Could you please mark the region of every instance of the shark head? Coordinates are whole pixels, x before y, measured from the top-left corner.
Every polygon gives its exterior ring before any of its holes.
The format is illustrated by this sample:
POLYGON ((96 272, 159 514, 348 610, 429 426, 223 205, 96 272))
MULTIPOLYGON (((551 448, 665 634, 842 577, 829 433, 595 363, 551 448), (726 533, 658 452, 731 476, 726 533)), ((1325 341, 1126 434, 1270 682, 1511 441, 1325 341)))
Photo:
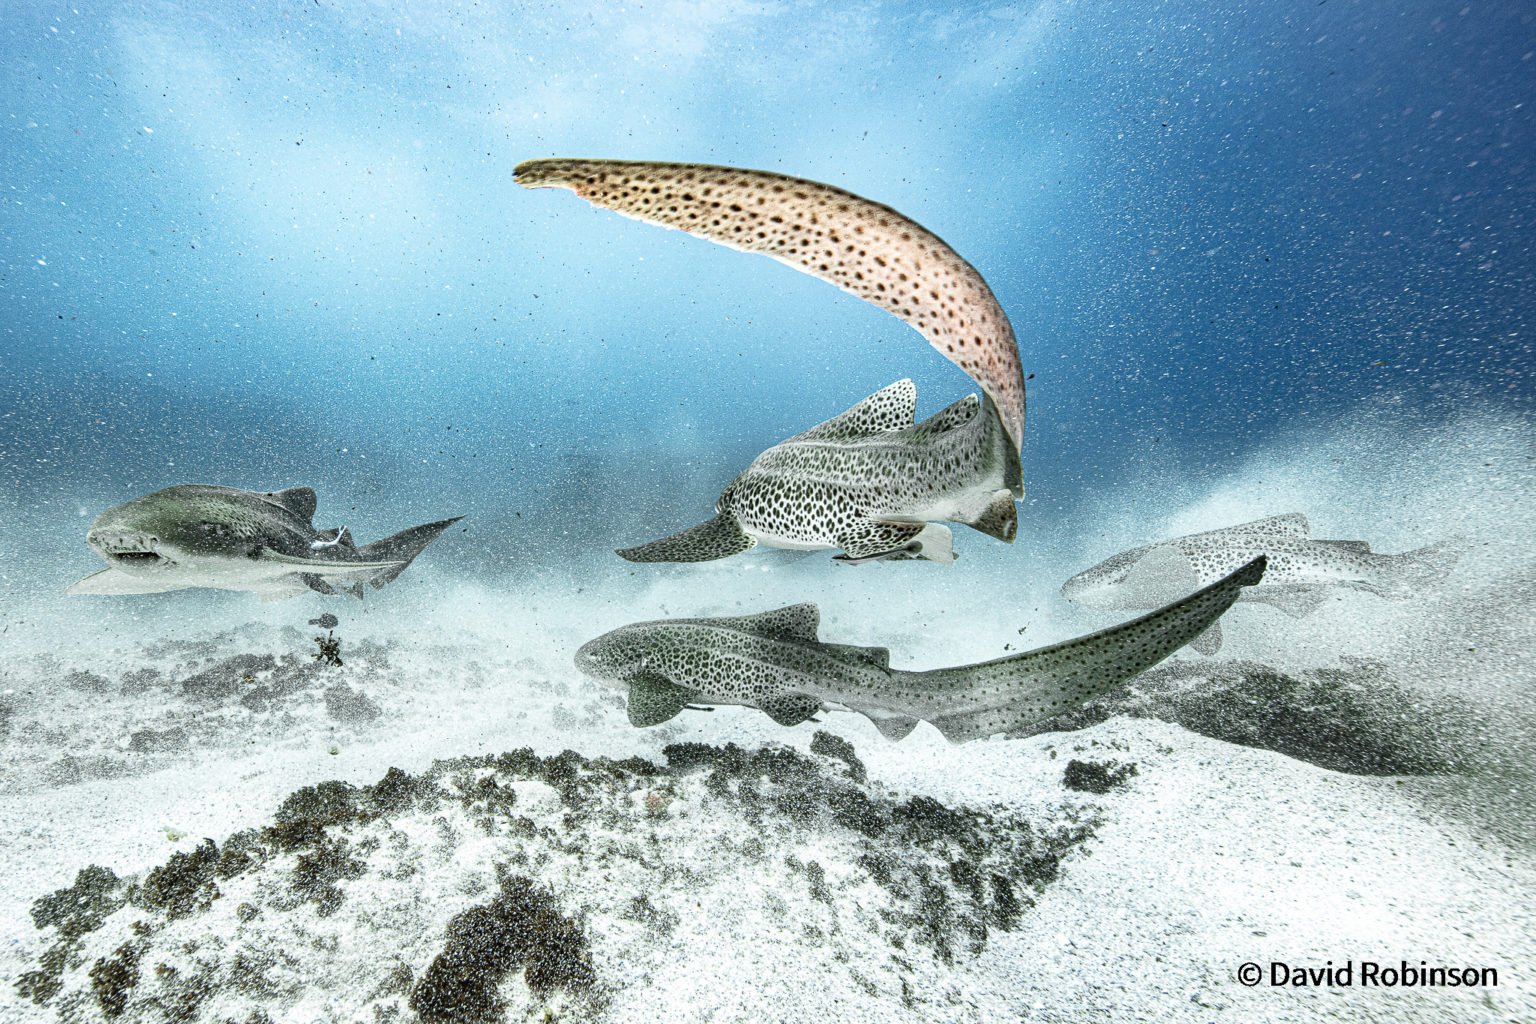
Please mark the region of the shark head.
POLYGON ((1062 587, 1063 596, 1074 603, 1091 608, 1111 610, 1148 608, 1171 602, 1188 593, 1196 581, 1188 560, 1176 545, 1148 545, 1119 553, 1069 579, 1062 587))
POLYGON ((588 676, 606 684, 622 686, 635 676, 648 670, 650 660, 647 656, 650 644, 647 638, 647 628, 652 623, 636 623, 615 629, 583 645, 574 656, 575 667, 588 676))
POLYGON ((424 547, 457 521, 458 517, 411 528, 371 544, 356 546, 347 526, 319 531, 311 525, 318 501, 314 489, 298 487, 272 492, 255 492, 217 485, 187 484, 170 487, 108 509, 92 523, 86 542, 110 567, 71 585, 67 593, 79 595, 116 595, 152 593, 196 587, 257 592, 266 601, 308 593, 361 595, 364 583, 379 589, 399 576, 424 547))
POLYGON ((108 509, 96 518, 87 535, 86 543, 114 568, 133 575, 158 574, 219 561, 248 561, 256 550, 272 542, 272 535, 292 528, 293 512, 277 500, 285 491, 273 496, 272 515, 264 517, 252 506, 214 488, 184 485, 158 491, 108 509))

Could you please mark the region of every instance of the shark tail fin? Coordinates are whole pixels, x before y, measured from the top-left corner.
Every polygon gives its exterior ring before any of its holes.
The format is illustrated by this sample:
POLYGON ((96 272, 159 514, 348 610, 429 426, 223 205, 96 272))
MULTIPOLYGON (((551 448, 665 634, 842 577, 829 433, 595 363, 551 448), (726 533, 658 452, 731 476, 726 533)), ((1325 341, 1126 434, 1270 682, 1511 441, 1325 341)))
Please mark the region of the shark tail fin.
POLYGON ((1409 598, 1427 589, 1437 586, 1454 567, 1468 548, 1465 538, 1452 538, 1399 554, 1379 556, 1382 567, 1376 578, 1362 588, 1385 597, 1399 599, 1409 598))
POLYGON ((698 562, 715 560, 741 553, 756 545, 756 540, 742 529, 735 517, 727 512, 722 512, 710 520, 668 537, 635 547, 620 549, 615 553, 630 562, 698 562))
POLYGON ((1182 599, 1133 620, 1059 644, 982 664, 914 673, 896 673, 916 691, 928 690, 924 709, 908 709, 931 722, 953 743, 1016 730, 1073 710, 1129 680, 1200 636, 1237 600, 1243 588, 1260 582, 1267 563, 1262 555, 1222 579, 1182 599))
MULTIPOLYGON (((1004 485, 1016 500, 1024 495, 1021 460, 1021 448, 1010 435, 997 406, 990 396, 983 393, 983 415, 987 417, 989 446, 995 451, 996 457, 1002 460, 1004 485)), ((1004 539, 1011 541, 1010 537, 1004 539)))
POLYGON ((382 571, 368 580, 374 589, 379 589, 396 579, 425 548, 448 528, 464 517, 460 516, 410 528, 391 536, 357 548, 357 555, 361 561, 388 561, 401 563, 382 571))

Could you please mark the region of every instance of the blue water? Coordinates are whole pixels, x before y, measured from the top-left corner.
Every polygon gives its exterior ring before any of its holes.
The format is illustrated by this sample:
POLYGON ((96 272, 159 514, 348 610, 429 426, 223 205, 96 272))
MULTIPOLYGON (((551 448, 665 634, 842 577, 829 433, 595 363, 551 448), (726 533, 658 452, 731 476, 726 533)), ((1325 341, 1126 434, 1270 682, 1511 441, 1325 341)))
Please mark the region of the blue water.
MULTIPOLYGON (((273 4, 13 4, 0 27, 5 114, 0 224, 0 484, 38 531, 67 514, 74 557, 78 512, 178 481, 317 486, 338 517, 373 516, 379 528, 467 511, 479 530, 531 529, 518 561, 553 561, 701 519, 717 491, 755 452, 902 376, 915 377, 927 412, 975 388, 896 319, 784 267, 512 184, 514 163, 547 154, 702 161, 766 168, 834 183, 899 208, 946 238, 986 276, 1015 323, 1030 386, 1023 537, 1070 525, 1085 498, 1149 461, 1210 477, 1286 429, 1382 405, 1433 418, 1475 405, 1528 409, 1532 342, 1536 15, 1520 4, 1101 5, 689 4, 661 6, 377 4, 293 1, 273 4)), ((441 547, 468 572, 488 557, 441 547)))

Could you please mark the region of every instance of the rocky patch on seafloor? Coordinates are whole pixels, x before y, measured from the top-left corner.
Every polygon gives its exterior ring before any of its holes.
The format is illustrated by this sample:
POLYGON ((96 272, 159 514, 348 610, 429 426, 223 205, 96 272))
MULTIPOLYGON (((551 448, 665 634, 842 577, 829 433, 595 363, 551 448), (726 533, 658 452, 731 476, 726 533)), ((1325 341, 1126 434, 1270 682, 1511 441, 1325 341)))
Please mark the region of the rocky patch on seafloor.
POLYGON ((311 630, 246 628, 190 640, 158 641, 138 650, 102 658, 89 668, 69 665, 56 655, 6 666, 0 698, 0 731, 6 739, 7 756, 0 768, 0 783, 12 791, 136 775, 170 766, 198 752, 245 745, 254 735, 280 743, 357 733, 385 715, 378 696, 406 686, 387 646, 367 640, 347 643, 345 667, 317 658, 311 630))
POLYGON ((947 806, 926 796, 893 794, 869 780, 850 743, 820 732, 809 755, 775 744, 753 750, 682 743, 665 748, 665 763, 518 752, 440 761, 416 778, 394 769, 372 787, 327 782, 292 793, 269 824, 185 851, 140 877, 122 878, 100 865, 81 870, 73 887, 37 899, 31 915, 49 942, 34 966, 15 982, 18 993, 69 1020, 157 1021, 410 1020, 455 1024, 528 1019, 594 1019, 653 987, 704 972, 725 985, 721 957, 730 956, 741 984, 793 984, 796 977, 918 1020, 949 1017, 960 988, 953 982, 997 931, 1017 928, 1068 853, 1091 836, 1094 824, 1070 803, 1034 822, 1006 809, 947 806))
POLYGON ((1338 667, 1315 668, 1292 675, 1253 661, 1176 661, 1151 669, 1124 687, 1073 712, 1042 722, 1018 736, 1083 729, 1118 714, 1166 721, 1211 738, 1277 752, 1336 771, 1369 776, 1426 775, 1472 772, 1480 767, 1477 719, 1469 704, 1449 696, 1434 698, 1412 692, 1396 680, 1382 662, 1345 656, 1338 667))

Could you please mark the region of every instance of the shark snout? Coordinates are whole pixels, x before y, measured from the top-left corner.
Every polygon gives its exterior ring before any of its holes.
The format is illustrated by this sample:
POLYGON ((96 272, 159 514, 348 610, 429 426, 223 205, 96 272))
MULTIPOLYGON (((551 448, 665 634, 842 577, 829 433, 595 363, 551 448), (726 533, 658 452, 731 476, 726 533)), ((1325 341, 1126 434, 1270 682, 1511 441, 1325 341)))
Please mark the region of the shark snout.
POLYGON ((626 645, 621 642, 615 642, 618 630, 590 641, 577 650, 573 660, 577 669, 584 674, 599 681, 610 682, 616 681, 635 669, 645 670, 645 660, 642 656, 637 662, 633 657, 633 652, 625 650, 626 645))

